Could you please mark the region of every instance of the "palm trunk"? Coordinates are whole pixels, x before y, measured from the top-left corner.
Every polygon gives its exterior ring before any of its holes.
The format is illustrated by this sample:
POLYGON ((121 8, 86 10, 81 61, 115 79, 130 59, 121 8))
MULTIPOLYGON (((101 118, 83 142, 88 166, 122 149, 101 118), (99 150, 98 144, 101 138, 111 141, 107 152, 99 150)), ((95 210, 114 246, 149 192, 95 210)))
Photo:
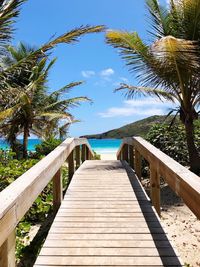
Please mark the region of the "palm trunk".
POLYGON ((28 155, 27 151, 28 143, 29 129, 28 124, 25 124, 24 129, 23 144, 23 158, 26 159, 28 155))
POLYGON ((200 174, 200 156, 197 149, 195 145, 194 138, 194 128, 193 119, 188 119, 187 121, 186 119, 184 125, 185 123, 186 137, 187 143, 189 156, 190 166, 190 170, 195 173, 198 174, 200 174))

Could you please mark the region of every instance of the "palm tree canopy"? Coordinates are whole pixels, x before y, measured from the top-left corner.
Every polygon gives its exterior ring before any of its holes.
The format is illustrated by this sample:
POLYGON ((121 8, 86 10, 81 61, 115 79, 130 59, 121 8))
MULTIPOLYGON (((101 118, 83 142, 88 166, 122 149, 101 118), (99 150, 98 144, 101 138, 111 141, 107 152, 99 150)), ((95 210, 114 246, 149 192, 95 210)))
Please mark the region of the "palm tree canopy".
MULTIPOLYGON (((29 124, 30 128, 29 130, 37 135, 42 136, 42 131, 45 131, 46 126, 49 130, 49 134, 51 133, 50 129, 50 125, 53 132, 57 128, 61 127, 59 121, 62 120, 64 125, 63 130, 75 121, 69 110, 70 109, 79 105, 84 101, 90 101, 90 99, 86 97, 79 97, 69 98, 68 95, 71 89, 83 83, 82 81, 78 82, 73 82, 64 86, 60 89, 56 90, 49 94, 48 91, 48 79, 49 71, 56 61, 55 59, 54 59, 48 63, 48 58, 44 57, 36 60, 32 60, 31 64, 26 65, 26 69, 18 70, 15 71, 8 81, 8 84, 14 80, 15 88, 9 87, 9 86, 5 88, 8 97, 1 98, 0 113, 1 134, 6 135, 10 141, 10 135, 17 135, 23 131, 25 122, 29 124)), ((34 49, 21 43, 15 48, 10 46, 8 47, 9 57, 10 60, 5 60, 11 64, 14 64, 20 61, 34 51, 34 49)))
POLYGON ((19 6, 27 0, 1 0, 0 3, 0 46, 1 46, 8 43, 12 37, 14 29, 13 26, 16 17, 18 17, 19 13, 19 6))
POLYGON ((132 32, 112 31, 108 31, 106 35, 107 43, 118 49, 122 57, 125 61, 131 72, 135 74, 140 86, 134 86, 126 84, 122 84, 117 90, 125 90, 127 97, 133 97, 136 95, 154 95, 160 98, 172 101, 178 103, 178 111, 182 122, 185 126, 186 135, 191 167, 192 171, 200 173, 200 157, 194 141, 194 120, 198 118, 198 109, 200 102, 200 80, 199 76, 200 70, 200 0, 170 0, 170 4, 168 8, 164 8, 160 5, 158 0, 146 0, 149 13, 150 25, 150 33, 154 41, 150 44, 145 44, 136 32, 132 32))
POLYGON ((1 82, 5 81, 5 80, 8 76, 12 74, 13 71, 18 71, 23 68, 27 68, 27 65, 31 64, 33 60, 37 60, 44 57, 47 57, 47 52, 49 52, 58 45, 62 43, 69 44, 71 44, 79 41, 80 37, 83 35, 93 33, 97 33, 101 32, 105 30, 105 28, 103 25, 95 26, 91 26, 87 25, 85 26, 81 26, 65 33, 65 34, 55 38, 47 43, 43 45, 38 49, 34 50, 32 53, 30 53, 25 57, 18 61, 14 64, 11 65, 7 68, 0 72, 0 76, 1 82))
MULTIPOLYGON (((176 38, 172 36, 163 37, 155 41, 152 45, 148 45, 143 42, 137 33, 132 33, 115 31, 107 32, 107 42, 113 46, 119 49, 121 54, 127 65, 132 73, 136 73, 136 77, 141 85, 140 87, 123 84, 116 90, 127 89, 127 97, 132 97, 137 94, 141 93, 155 95, 173 101, 177 100, 178 101, 188 102, 188 98, 191 99, 193 105, 196 105, 196 100, 199 95, 199 91, 197 90, 190 93, 190 85, 194 80, 194 74, 197 78, 200 69, 199 65, 198 48, 196 42, 176 38)), ((199 79, 196 79, 195 82, 197 86, 196 88, 200 88, 199 79)))

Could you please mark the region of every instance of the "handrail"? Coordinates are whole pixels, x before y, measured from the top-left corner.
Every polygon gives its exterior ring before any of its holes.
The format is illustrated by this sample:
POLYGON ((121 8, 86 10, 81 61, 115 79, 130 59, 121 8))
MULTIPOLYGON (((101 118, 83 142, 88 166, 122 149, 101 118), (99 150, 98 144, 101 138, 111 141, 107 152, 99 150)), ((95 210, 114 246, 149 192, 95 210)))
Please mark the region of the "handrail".
POLYGON ((164 178, 166 182, 177 195, 182 198, 185 203, 197 217, 200 220, 200 177, 199 177, 180 164, 157 148, 152 145, 141 137, 131 137, 124 139, 122 144, 117 153, 117 158, 125 160, 131 164, 134 168, 137 175, 140 180, 141 178, 141 168, 142 170, 141 157, 143 157, 149 163, 150 167, 150 174, 151 196, 151 200, 157 211, 160 215, 160 177, 164 178), (134 158, 134 164, 132 163, 134 158))
POLYGON ((49 154, 17 179, 0 193, 0 266, 14 266, 14 263, 9 265, 8 261, 14 262, 14 260, 7 259, 9 258, 10 236, 13 241, 13 234, 16 227, 19 222, 32 205, 35 200, 45 187, 53 178, 54 204, 57 210, 62 200, 62 186, 61 182, 60 169, 64 162, 68 159, 69 175, 71 179, 74 171, 74 150, 76 147, 76 162, 79 166, 81 160, 91 159, 93 152, 86 138, 68 138, 49 154), (80 150, 80 146, 82 146, 81 152, 80 150))

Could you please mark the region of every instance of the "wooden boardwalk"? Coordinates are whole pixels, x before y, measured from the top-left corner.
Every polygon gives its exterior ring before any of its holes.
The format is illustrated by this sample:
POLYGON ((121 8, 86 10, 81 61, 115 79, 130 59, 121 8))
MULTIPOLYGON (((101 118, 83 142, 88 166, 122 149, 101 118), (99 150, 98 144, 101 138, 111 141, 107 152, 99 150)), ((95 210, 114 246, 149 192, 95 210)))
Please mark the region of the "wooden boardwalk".
POLYGON ((34 266, 40 267, 81 266, 168 266, 182 266, 157 216, 133 171, 125 162, 116 161, 85 161, 74 175, 61 206, 57 214, 41 251, 34 266))

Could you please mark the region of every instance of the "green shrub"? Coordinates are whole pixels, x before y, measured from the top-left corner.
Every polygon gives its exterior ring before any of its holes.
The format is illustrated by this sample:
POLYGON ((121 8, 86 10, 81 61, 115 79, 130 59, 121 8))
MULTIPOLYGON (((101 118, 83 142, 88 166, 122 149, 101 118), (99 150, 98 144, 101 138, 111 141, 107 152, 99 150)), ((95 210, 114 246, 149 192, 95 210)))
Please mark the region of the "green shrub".
MULTIPOLYGON (((150 130, 148 134, 146 139, 152 144, 181 164, 188 167, 189 161, 186 139, 185 130, 183 126, 177 123, 171 127, 170 128, 168 124, 155 124, 150 130)), ((196 145, 198 148, 200 153, 200 124, 198 120, 196 123, 195 121, 195 139, 196 145)))
POLYGON ((52 151, 59 145, 60 145, 62 141, 58 139, 52 138, 48 138, 50 139, 45 140, 40 144, 38 144, 35 148, 36 152, 35 154, 37 158, 41 158, 40 157, 48 154, 52 151))
MULTIPOLYGON (((52 192, 52 181, 45 188, 35 201, 32 206, 22 219, 18 225, 16 229, 16 251, 17 263, 22 258, 26 249, 26 244, 28 240, 28 234, 32 226, 36 224, 39 224, 45 220, 48 215, 52 210, 53 195, 52 192)), ((34 165, 40 160, 35 159, 19 160, 15 159, 15 153, 10 151, 6 151, 0 150, 0 192, 4 189, 34 165)), ((63 186, 65 190, 68 183, 68 172, 66 166, 62 166, 62 170, 63 186)))
POLYGON ((0 154, 0 191, 1 191, 15 180, 25 172, 38 162, 38 160, 37 159, 19 160, 13 158, 15 155, 16 154, 10 151, 1 151, 0 154))
POLYGON ((94 156, 93 155, 92 160, 100 160, 101 158, 101 156, 94 151, 93 150, 94 156))

